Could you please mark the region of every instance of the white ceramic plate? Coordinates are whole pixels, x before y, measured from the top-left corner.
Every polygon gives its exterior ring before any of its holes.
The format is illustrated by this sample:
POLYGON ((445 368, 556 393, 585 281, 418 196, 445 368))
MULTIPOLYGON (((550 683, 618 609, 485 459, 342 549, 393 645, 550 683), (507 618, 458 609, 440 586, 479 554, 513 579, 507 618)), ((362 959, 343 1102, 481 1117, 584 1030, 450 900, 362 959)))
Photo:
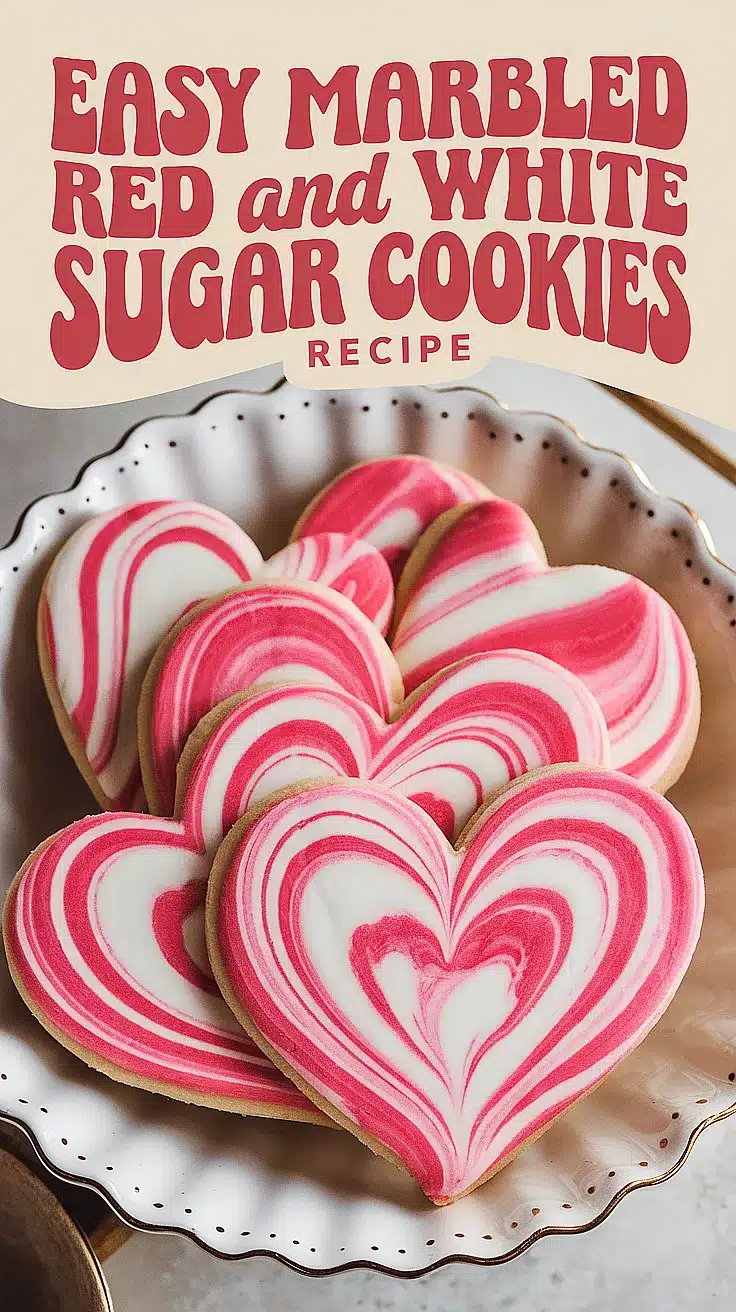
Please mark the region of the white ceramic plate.
POLYGON ((632 571, 660 590, 679 611, 696 649, 703 687, 703 720, 695 755, 672 796, 695 830, 708 878, 708 907, 701 945, 674 1004, 640 1049, 601 1086, 486 1186, 449 1208, 435 1209, 409 1180, 343 1132, 238 1117, 192 1108, 115 1084, 89 1070, 51 1040, 20 1003, 0 959, 0 1114, 27 1128, 47 1165, 60 1175, 92 1184, 132 1226, 188 1233, 209 1250, 228 1257, 267 1252, 307 1272, 321 1273, 360 1264, 411 1276, 451 1260, 504 1262, 545 1233, 578 1232, 599 1223, 626 1192, 667 1177, 682 1164, 702 1127, 736 1109, 736 878, 732 832, 736 783, 736 576, 712 556, 704 529, 684 507, 659 497, 625 458, 588 446, 558 419, 508 412, 488 396, 468 389, 315 393, 282 384, 265 394, 229 393, 214 397, 193 414, 150 420, 82 471, 73 489, 38 501, 26 513, 13 540, 0 554, 0 893, 30 849, 49 833, 92 808, 90 796, 63 746, 46 703, 35 654, 34 611, 44 571, 67 535, 86 517, 116 505, 147 498, 176 497, 205 501, 239 520, 267 555, 283 544, 300 509, 321 485, 355 460, 397 452, 420 452, 466 468, 530 510, 554 563, 600 562, 632 571))

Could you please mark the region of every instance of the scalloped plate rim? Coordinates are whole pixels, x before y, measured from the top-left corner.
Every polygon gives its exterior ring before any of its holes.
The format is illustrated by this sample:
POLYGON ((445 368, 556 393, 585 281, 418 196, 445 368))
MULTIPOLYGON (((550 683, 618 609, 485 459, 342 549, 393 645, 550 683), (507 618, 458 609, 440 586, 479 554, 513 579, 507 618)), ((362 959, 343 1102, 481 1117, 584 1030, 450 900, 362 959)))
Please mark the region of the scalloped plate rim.
MULTIPOLYGON (((42 1148, 29 1122, 0 1108, 0 1123, 10 1124, 24 1133, 45 1169, 57 1179, 86 1188, 100 1196, 112 1212, 134 1232, 179 1235, 192 1241, 203 1251, 225 1262, 240 1261, 255 1257, 270 1257, 294 1272, 317 1279, 350 1271, 369 1270, 404 1280, 415 1280, 453 1264, 480 1267, 502 1266, 515 1259, 543 1238, 584 1234, 599 1227, 626 1196, 641 1189, 664 1184, 682 1169, 704 1131, 736 1113, 735 1103, 706 1118, 693 1127, 680 1157, 657 1177, 630 1181, 619 1189, 595 1218, 578 1226, 541 1226, 508 1252, 490 1258, 463 1253, 450 1253, 425 1266, 404 1270, 369 1259, 357 1259, 322 1268, 304 1266, 273 1248, 248 1249, 237 1253, 223 1253, 186 1226, 160 1225, 135 1218, 116 1201, 102 1182, 59 1167, 42 1148)), ((687 503, 661 493, 633 459, 612 448, 593 443, 568 421, 546 411, 510 407, 488 390, 480 387, 457 385, 390 389, 441 395, 460 392, 492 402, 508 414, 549 420, 564 429, 574 442, 596 453, 612 456, 627 466, 636 482, 659 501, 685 512, 696 528, 699 548, 736 581, 736 569, 725 562, 717 553, 707 524, 687 503)), ((265 398, 290 385, 283 374, 263 389, 223 388, 208 394, 187 411, 149 415, 130 426, 113 446, 85 460, 69 486, 34 498, 20 513, 12 534, 0 548, 0 558, 22 538, 25 524, 34 509, 46 501, 75 491, 93 466, 122 451, 141 429, 151 424, 195 416, 219 398, 236 395, 265 398)))

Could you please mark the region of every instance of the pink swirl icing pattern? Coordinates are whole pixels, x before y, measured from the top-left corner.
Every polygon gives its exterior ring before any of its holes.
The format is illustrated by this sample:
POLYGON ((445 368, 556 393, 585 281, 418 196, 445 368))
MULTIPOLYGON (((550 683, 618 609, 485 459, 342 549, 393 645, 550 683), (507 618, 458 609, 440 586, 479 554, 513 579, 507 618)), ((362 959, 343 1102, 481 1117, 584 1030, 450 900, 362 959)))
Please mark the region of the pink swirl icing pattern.
POLYGON ((45 585, 42 602, 42 632, 56 689, 98 784, 101 803, 124 809, 140 806, 143 800, 135 733, 137 699, 145 667, 166 630, 194 602, 250 579, 263 562, 255 543, 227 517, 195 503, 162 501, 139 503, 95 517, 78 530, 55 559, 45 585))
POLYGON ((393 601, 393 585, 387 565, 375 548, 333 533, 290 547, 266 563, 254 542, 228 517, 208 507, 191 502, 159 501, 135 504, 95 517, 78 529, 54 561, 43 590, 38 635, 56 693, 91 772, 95 794, 101 805, 118 809, 139 809, 144 803, 136 740, 137 703, 145 668, 168 629, 195 603, 261 576, 321 580, 338 590, 344 588, 349 598, 385 631, 393 601))
POLYGON ((187 738, 200 720, 218 703, 260 684, 296 681, 343 688, 387 718, 403 694, 397 666, 385 641, 348 600, 321 586, 276 583, 247 585, 198 609, 175 637, 163 660, 152 691, 150 721, 141 735, 140 750, 155 788, 147 799, 153 811, 171 814, 174 802, 177 764, 187 738))
POLYGON ((211 858, 193 842, 183 826, 174 821, 126 813, 107 813, 78 821, 57 835, 30 859, 8 897, 3 927, 8 958, 25 999, 65 1042, 93 1064, 133 1083, 152 1084, 185 1101, 214 1101, 237 1110, 309 1120, 323 1118, 243 1032, 222 999, 211 975, 204 944, 203 905, 211 858))
POLYGON ((387 563, 375 547, 368 543, 339 532, 322 532, 291 543, 265 563, 258 576, 259 580, 274 579, 312 581, 331 588, 351 600, 385 637, 392 616, 394 597, 393 579, 387 563))
POLYGON ((695 949, 703 912, 703 879, 697 849, 685 822, 666 800, 621 774, 578 767, 554 767, 516 782, 472 825, 458 853, 414 803, 365 782, 320 784, 277 803, 253 824, 234 851, 217 896, 217 940, 209 945, 216 976, 225 978, 255 1030, 346 1126, 408 1169, 431 1199, 441 1205, 471 1189, 600 1080, 641 1041, 669 1004, 695 949))
POLYGON ((681 620, 658 593, 630 575, 599 566, 548 567, 529 516, 515 503, 496 499, 468 508, 434 544, 416 577, 410 564, 401 613, 392 644, 408 692, 448 664, 470 654, 513 646, 536 651, 567 667, 585 683, 602 707, 611 740, 613 765, 650 786, 671 785, 687 760, 699 712, 699 688, 694 656, 681 620))
POLYGON ((443 512, 459 504, 481 500, 491 496, 489 489, 466 473, 420 456, 402 456, 373 460, 351 467, 320 492, 307 508, 295 527, 294 536, 299 537, 329 531, 340 531, 370 542, 382 552, 397 579, 410 550, 423 531, 443 512))
POLYGON ((605 754, 605 732, 597 705, 581 684, 558 667, 528 653, 497 653, 466 660, 422 691, 396 725, 388 727, 376 712, 339 688, 289 685, 260 689, 232 708, 197 755, 174 822, 143 815, 109 813, 74 823, 28 862, 7 907, 5 928, 9 955, 28 1001, 71 1044, 134 1079, 162 1083, 177 1096, 213 1097, 272 1114, 313 1115, 312 1107, 234 1024, 211 975, 204 942, 203 903, 209 866, 225 833, 244 810, 271 790, 323 772, 348 774, 371 771, 391 788, 411 794, 422 787, 430 810, 446 808, 458 829, 487 791, 540 757, 578 752, 581 759, 598 760, 605 754))
POLYGON ((198 843, 212 847, 245 811, 278 790, 310 779, 342 777, 372 779, 392 792, 409 797, 432 816, 449 838, 455 838, 489 795, 526 771, 554 763, 575 761, 595 765, 608 764, 609 741, 599 706, 581 682, 562 668, 533 653, 504 651, 469 658, 439 675, 388 725, 375 710, 340 688, 293 684, 260 689, 231 708, 206 740, 188 776, 182 816, 198 843))

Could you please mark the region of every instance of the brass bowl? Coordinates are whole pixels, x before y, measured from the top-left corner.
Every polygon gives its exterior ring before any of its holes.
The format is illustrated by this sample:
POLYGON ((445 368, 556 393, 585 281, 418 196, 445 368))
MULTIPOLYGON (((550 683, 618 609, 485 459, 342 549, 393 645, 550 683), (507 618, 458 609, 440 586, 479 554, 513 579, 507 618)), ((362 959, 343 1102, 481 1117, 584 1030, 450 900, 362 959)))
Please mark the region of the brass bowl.
POLYGON ((3 1312, 112 1312, 112 1305, 106 1283, 96 1259, 84 1236, 45 1184, 22 1161, 0 1148, 0 1304, 3 1312))

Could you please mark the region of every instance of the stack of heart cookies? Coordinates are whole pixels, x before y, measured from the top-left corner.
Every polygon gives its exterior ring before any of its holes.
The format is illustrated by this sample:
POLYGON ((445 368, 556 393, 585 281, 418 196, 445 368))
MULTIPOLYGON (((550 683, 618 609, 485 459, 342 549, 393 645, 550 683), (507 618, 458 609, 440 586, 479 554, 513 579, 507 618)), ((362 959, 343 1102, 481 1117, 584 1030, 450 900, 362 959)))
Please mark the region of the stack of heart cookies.
POLYGON ((665 599, 634 577, 599 566, 550 567, 527 513, 463 473, 415 456, 356 465, 319 493, 302 514, 288 546, 268 561, 235 522, 205 505, 173 501, 137 503, 90 519, 73 534, 50 567, 38 610, 38 648, 45 684, 63 738, 102 810, 53 835, 27 858, 6 899, 3 936, 13 979, 29 1007, 58 1042, 113 1079, 226 1111, 342 1126, 414 1177, 431 1200, 443 1205, 477 1187, 598 1083, 643 1039, 671 1001, 695 949, 703 912, 703 875, 695 842, 682 816, 663 796, 687 763, 699 725, 696 665, 684 627, 665 599))

